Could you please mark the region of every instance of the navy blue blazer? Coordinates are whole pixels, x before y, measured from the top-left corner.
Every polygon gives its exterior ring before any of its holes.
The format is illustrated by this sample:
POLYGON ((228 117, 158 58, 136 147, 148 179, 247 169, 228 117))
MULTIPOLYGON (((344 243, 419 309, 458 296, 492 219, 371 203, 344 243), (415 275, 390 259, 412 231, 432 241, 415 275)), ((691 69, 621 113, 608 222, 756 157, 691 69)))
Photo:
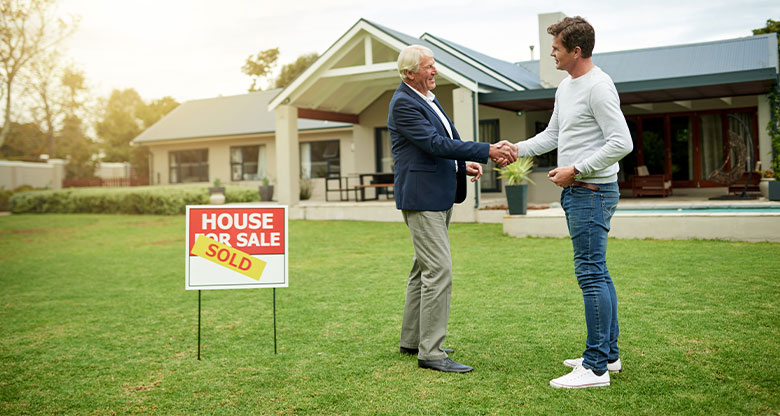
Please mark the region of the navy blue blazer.
POLYGON ((425 100, 408 86, 402 82, 395 92, 390 103, 387 123, 391 142, 394 161, 394 193, 397 209, 408 210, 441 211, 450 209, 454 203, 461 203, 466 198, 466 167, 465 160, 487 163, 490 144, 462 140, 451 121, 441 107, 437 99, 433 100, 445 116, 453 134, 453 139, 450 138, 440 118, 425 100), (457 162, 457 175, 454 167, 457 162))

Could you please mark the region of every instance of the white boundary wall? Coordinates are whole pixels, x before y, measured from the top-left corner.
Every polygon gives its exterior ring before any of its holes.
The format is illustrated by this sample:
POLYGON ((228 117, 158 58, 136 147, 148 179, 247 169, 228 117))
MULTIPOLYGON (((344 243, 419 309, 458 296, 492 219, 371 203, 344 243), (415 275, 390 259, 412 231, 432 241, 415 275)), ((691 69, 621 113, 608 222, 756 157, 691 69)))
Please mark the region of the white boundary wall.
MULTIPOLYGON (((0 160, 0 188, 11 190, 24 185, 28 185, 37 188, 61 189, 63 180, 65 176, 65 168, 67 161, 60 159, 51 159, 44 163, 24 162, 16 161, 0 160)), ((95 172, 96 176, 104 179, 113 178, 130 178, 130 163, 100 163, 95 172)))

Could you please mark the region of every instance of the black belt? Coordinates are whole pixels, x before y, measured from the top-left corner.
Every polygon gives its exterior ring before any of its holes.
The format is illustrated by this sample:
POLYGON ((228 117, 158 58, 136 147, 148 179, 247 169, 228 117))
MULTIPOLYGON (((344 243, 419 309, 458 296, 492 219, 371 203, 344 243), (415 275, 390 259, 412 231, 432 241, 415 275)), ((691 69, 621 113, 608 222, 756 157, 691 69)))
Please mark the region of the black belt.
POLYGON ((579 181, 575 181, 570 185, 573 187, 581 187, 597 192, 600 190, 600 187, 594 184, 579 181))

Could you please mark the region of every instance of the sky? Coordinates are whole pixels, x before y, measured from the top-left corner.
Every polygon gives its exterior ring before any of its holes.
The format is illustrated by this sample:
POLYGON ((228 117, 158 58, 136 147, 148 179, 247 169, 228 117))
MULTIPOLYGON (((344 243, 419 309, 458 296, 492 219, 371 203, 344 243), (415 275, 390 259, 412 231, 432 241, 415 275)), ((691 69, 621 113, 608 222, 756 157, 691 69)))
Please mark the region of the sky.
POLYGON ((277 68, 306 53, 315 52, 322 54, 361 18, 416 37, 426 32, 503 60, 517 62, 531 59, 530 45, 534 45, 534 59, 539 59, 538 32, 538 14, 556 12, 584 17, 594 26, 596 33, 595 53, 719 40, 753 35, 750 30, 765 26, 767 19, 780 20, 780 0, 657 0, 653 1, 453 0, 429 0, 424 2, 353 0, 132 0, 59 0, 58 10, 64 16, 80 16, 78 31, 63 44, 69 60, 84 73, 94 95, 107 96, 114 89, 135 88, 146 101, 170 96, 181 102, 189 100, 246 93, 252 81, 240 69, 247 57, 262 50, 278 47, 280 52, 277 68))

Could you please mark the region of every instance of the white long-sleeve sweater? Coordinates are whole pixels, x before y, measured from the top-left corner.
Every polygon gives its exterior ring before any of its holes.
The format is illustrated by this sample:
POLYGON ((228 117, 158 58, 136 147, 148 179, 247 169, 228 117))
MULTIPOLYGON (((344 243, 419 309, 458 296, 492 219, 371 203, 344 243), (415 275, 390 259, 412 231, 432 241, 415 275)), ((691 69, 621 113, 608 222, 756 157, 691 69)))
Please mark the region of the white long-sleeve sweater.
POLYGON ((620 109, 619 98, 612 79, 599 68, 594 66, 589 72, 577 78, 566 77, 559 85, 556 92, 554 110, 548 126, 544 131, 529 139, 517 143, 520 156, 541 155, 558 147, 558 166, 574 166, 580 173, 578 180, 594 183, 616 182, 619 169, 618 161, 631 152, 633 148, 631 136, 625 119, 620 109))

